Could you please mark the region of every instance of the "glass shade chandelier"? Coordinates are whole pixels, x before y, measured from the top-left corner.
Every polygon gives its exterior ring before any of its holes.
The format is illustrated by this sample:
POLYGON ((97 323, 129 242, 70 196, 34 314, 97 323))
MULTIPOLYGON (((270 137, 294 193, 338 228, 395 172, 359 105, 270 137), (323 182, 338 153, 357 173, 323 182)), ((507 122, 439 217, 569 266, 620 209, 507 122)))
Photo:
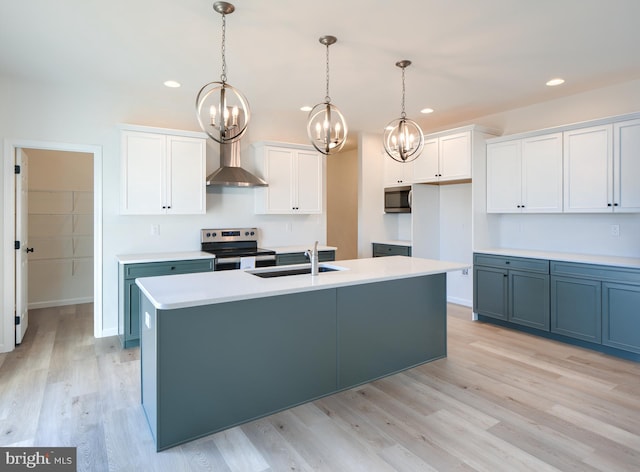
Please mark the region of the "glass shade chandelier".
POLYGON ((424 145, 424 138, 422 130, 417 123, 406 117, 405 108, 405 70, 412 62, 408 60, 403 60, 396 63, 396 66, 402 68, 402 105, 400 118, 393 120, 385 127, 383 139, 384 148, 387 155, 398 162, 405 163, 415 160, 422 152, 424 145))
POLYGON ((226 15, 234 12, 235 8, 230 2, 216 2, 212 5, 214 10, 222 15, 222 41, 221 45, 222 65, 222 72, 219 81, 215 81, 205 84, 198 93, 196 100, 196 110, 199 123, 204 132, 215 141, 222 144, 228 144, 238 140, 245 134, 250 118, 250 111, 247 99, 239 90, 227 83, 225 39, 226 33, 226 15))
POLYGON ((346 141, 348 131, 346 122, 344 117, 337 107, 331 104, 331 99, 329 95, 329 46, 337 42, 337 37, 328 35, 319 38, 319 42, 326 46, 326 94, 324 102, 315 105, 309 114, 307 124, 307 131, 308 137, 315 149, 325 155, 329 155, 339 152, 343 147, 346 141))

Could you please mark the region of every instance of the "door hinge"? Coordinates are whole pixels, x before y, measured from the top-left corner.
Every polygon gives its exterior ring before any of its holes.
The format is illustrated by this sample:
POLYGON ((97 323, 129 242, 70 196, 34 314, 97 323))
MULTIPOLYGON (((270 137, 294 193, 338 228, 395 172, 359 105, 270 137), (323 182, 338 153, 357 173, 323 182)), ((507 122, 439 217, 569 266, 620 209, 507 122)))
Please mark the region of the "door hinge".
POLYGON ((21 246, 20 241, 15 241, 14 246, 15 249, 18 250, 22 247, 21 246))
POLYGON ((20 316, 15 316, 15 325, 20 325, 21 321, 21 320, 20 316))
POLYGON ((20 174, 21 169, 20 165, 15 165, 14 168, 15 174, 20 174))

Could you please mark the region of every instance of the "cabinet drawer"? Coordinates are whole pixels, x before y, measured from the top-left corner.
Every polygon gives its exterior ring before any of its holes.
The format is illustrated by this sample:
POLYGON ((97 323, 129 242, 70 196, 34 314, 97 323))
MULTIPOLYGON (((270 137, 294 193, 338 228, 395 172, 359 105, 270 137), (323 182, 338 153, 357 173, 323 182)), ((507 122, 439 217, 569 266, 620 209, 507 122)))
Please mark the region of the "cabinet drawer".
POLYGON ((396 255, 411 256, 411 247, 407 246, 396 245, 384 244, 373 243, 373 257, 391 256, 396 255))
MULTIPOLYGON (((285 253, 276 255, 276 265, 289 265, 310 263, 309 259, 305 255, 303 251, 298 253, 285 253)), ((320 263, 321 262, 335 261, 335 251, 331 250, 327 250, 325 251, 319 251, 318 258, 320 263)))
POLYGON ((607 266, 592 264, 575 263, 556 261, 551 261, 551 275, 557 275, 564 276, 581 277, 606 281, 626 282, 629 283, 640 284, 640 269, 627 268, 607 266))
POLYGON ((511 269, 530 271, 548 274, 549 272, 549 261, 547 260, 513 257, 482 254, 475 253, 474 256, 474 265, 511 269))
POLYGON ((165 275, 212 271, 213 269, 213 259, 203 259, 201 260, 179 261, 172 261, 137 264, 130 264, 125 267, 125 278, 132 278, 158 276, 165 275))

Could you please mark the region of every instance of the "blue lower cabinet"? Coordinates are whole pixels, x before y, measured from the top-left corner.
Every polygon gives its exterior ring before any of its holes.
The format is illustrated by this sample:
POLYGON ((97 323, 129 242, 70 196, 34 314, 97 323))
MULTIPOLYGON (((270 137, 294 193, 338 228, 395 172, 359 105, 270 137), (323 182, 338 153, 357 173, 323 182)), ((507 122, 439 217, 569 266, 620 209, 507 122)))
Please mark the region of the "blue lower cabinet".
MULTIPOLYGON (((309 259, 304 252, 299 252, 297 253, 282 253, 276 255, 276 265, 288 265, 301 264, 310 263, 309 259)), ((321 250, 318 254, 319 258, 319 262, 326 262, 335 261, 336 254, 335 250, 321 250)))
POLYGON ((638 361, 640 352, 640 269, 636 268, 522 258, 476 253, 474 257, 474 311, 481 320, 488 321, 558 340, 638 361))
POLYGON ((605 345, 633 352, 640 353, 640 286, 604 282, 602 286, 602 343, 605 345))
POLYGON ((601 321, 602 315, 601 282, 585 279, 551 276, 551 332, 595 343, 601 343, 601 321))
POLYGON ((474 312, 487 316, 501 320, 506 321, 508 317, 508 271, 504 269, 489 267, 475 266, 473 283, 474 285, 474 312))

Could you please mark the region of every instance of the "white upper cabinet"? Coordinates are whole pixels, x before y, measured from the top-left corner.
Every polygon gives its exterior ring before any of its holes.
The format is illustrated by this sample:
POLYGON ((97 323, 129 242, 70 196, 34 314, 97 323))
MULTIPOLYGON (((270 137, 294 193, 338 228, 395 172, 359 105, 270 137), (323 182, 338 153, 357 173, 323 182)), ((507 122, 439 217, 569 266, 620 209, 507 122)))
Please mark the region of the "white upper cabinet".
POLYGON ((613 210, 617 212, 640 212, 640 118, 614 124, 614 189, 613 210))
POLYGON ((520 140, 515 140, 487 145, 487 213, 513 213, 520 212, 521 196, 521 152, 522 146, 520 140))
POLYGON ((534 137, 490 144, 487 145, 487 213, 549 213, 562 211, 562 132, 534 137))
POLYGON ((202 214, 206 212, 206 142, 205 138, 167 134, 165 130, 151 131, 122 130, 121 135, 121 213, 136 215, 169 214, 202 214))
POLYGON ((254 145, 254 156, 258 175, 268 183, 268 187, 259 187, 255 189, 255 213, 278 214, 319 214, 323 212, 324 168, 324 163, 321 155, 309 146, 274 143, 259 143, 254 145))
POLYGON ((615 204, 613 186, 613 147, 612 142, 613 124, 564 131, 564 202, 565 212, 612 212, 615 204))
MULTIPOLYGON (((413 169, 415 161, 411 161, 406 163, 403 163, 396 161, 387 155, 385 151, 381 151, 381 155, 383 160, 383 172, 384 186, 388 187, 406 185, 411 185, 412 181, 413 169)), ((422 159, 421 155, 418 159, 422 159)))
POLYGON ((459 181, 471 179, 471 130, 458 133, 433 137, 425 136, 425 144, 422 154, 414 161, 413 172, 413 183, 459 181))

